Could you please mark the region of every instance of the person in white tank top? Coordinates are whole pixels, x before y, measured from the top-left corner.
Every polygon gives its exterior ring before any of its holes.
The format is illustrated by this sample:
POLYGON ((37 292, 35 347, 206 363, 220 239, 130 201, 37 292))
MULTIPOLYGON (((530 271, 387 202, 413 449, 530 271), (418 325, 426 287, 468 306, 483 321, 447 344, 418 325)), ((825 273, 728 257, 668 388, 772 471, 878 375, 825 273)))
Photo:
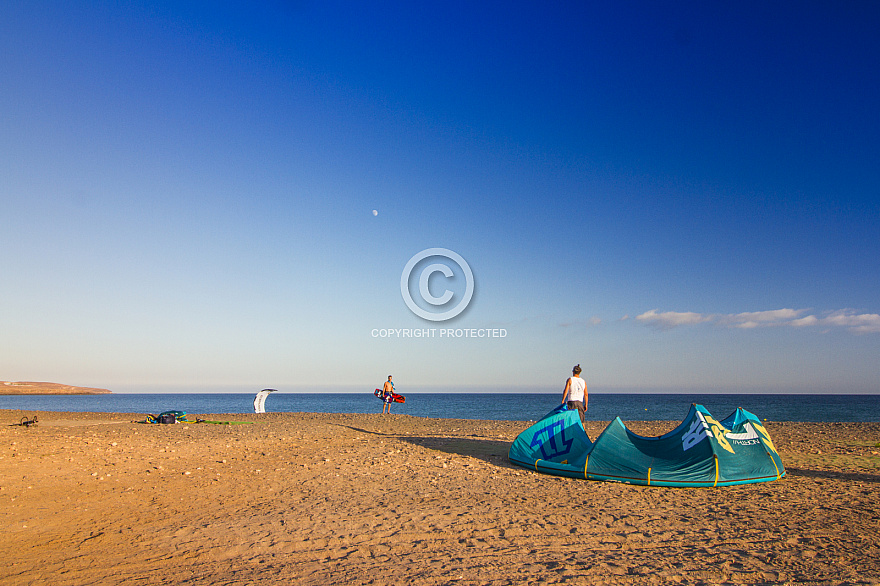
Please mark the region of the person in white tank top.
POLYGON ((580 378, 581 368, 579 364, 573 368, 571 377, 567 379, 562 399, 562 403, 567 405, 569 409, 578 409, 580 419, 583 427, 585 420, 585 412, 587 408, 588 397, 586 383, 584 379, 580 378))

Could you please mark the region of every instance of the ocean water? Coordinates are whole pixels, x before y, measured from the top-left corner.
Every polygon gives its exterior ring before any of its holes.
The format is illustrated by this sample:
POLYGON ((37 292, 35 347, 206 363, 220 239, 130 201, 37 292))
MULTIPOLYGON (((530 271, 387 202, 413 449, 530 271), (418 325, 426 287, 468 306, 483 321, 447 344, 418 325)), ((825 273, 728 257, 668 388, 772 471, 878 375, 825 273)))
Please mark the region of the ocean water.
MULTIPOLYGON (((880 395, 712 394, 616 394, 590 393, 587 420, 609 421, 618 416, 625 421, 653 420, 682 421, 692 403, 701 403, 720 421, 739 406, 768 421, 831 422, 880 422, 880 395)), ((174 410, 195 414, 220 413, 252 413, 254 394, 231 393, 131 394, 103 395, 0 395, 0 409, 14 409, 28 411, 110 412, 143 414, 174 410)), ((558 405, 561 397, 560 393, 547 394, 511 393, 411 393, 406 395, 406 404, 393 404, 392 412, 420 417, 528 421, 538 419, 558 405)), ((266 412, 373 413, 382 413, 382 403, 372 393, 332 394, 277 393, 270 394, 266 403, 266 412)))

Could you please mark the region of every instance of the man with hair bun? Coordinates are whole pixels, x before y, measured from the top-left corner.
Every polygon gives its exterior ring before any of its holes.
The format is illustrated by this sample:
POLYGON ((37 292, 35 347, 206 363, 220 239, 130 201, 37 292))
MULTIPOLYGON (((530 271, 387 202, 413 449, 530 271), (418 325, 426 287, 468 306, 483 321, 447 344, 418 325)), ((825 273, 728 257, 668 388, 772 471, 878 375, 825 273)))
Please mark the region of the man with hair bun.
POLYGON ((580 374, 582 370, 579 364, 572 368, 572 376, 568 378, 565 386, 562 401, 563 404, 567 404, 568 409, 578 409, 580 419, 583 427, 585 422, 585 412, 587 408, 588 397, 586 383, 584 379, 580 378, 580 374))

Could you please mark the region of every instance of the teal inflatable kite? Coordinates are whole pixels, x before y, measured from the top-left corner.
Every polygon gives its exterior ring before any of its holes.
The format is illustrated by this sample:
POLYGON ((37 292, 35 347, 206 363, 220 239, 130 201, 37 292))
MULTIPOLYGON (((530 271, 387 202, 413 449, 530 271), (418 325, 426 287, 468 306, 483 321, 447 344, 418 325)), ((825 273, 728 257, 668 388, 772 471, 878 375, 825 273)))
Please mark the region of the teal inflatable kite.
POLYGON ((567 410, 563 404, 517 436, 508 453, 512 463, 544 473, 585 479, 655 486, 696 487, 709 487, 773 481, 785 477, 785 469, 769 435, 757 416, 740 408, 719 423, 702 405, 693 404, 686 418, 676 429, 658 437, 642 437, 628 430, 619 417, 610 423, 593 443, 586 434, 576 410, 567 410))

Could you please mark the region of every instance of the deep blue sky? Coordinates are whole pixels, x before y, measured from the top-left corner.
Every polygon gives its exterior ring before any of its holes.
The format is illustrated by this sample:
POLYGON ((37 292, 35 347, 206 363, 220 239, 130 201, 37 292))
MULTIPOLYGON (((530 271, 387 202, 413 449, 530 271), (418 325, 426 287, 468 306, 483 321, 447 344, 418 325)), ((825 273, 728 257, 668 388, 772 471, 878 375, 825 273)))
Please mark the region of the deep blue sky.
POLYGON ((402 388, 480 386, 559 390, 573 364, 582 363, 591 389, 704 389, 880 393, 880 8, 875 2, 708 5, 704 3, 362 3, 186 3, 37 2, 3 7, 0 22, 0 258, 0 380, 46 380, 111 388, 272 387, 287 389, 377 386, 391 372, 402 388), (475 296, 465 312, 447 323, 427 322, 409 312, 401 297, 400 276, 408 258, 434 246, 452 250, 466 259, 475 274, 475 296), (374 338, 374 328, 503 328, 508 336, 496 339, 374 338))

